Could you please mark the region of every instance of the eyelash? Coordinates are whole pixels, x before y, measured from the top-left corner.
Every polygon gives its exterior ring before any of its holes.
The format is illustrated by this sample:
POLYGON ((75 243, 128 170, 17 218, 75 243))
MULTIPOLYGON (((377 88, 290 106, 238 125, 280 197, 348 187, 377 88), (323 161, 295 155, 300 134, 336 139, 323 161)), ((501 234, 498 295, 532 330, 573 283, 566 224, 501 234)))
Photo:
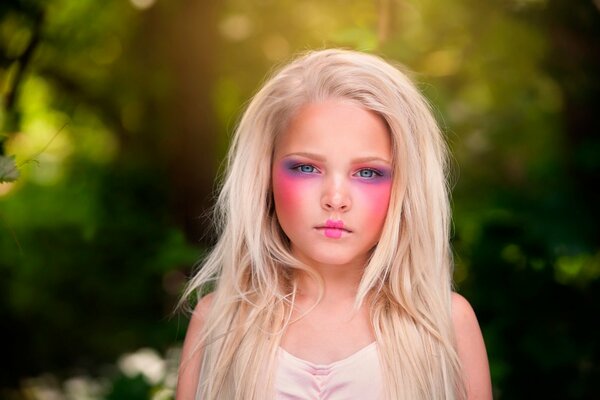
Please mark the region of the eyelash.
POLYGON ((382 172, 372 168, 363 168, 358 171, 354 174, 362 178, 369 179, 374 179, 374 178, 383 176, 383 174, 382 172), (367 171, 372 173, 374 175, 372 175, 368 177, 360 176, 360 173, 364 171, 367 171))
POLYGON ((312 165, 308 164, 299 164, 292 167, 292 170, 299 172, 299 173, 308 174, 315 173, 313 172, 318 171, 318 169, 312 165), (302 171, 303 166, 304 167, 309 167, 313 169, 310 171, 302 171))

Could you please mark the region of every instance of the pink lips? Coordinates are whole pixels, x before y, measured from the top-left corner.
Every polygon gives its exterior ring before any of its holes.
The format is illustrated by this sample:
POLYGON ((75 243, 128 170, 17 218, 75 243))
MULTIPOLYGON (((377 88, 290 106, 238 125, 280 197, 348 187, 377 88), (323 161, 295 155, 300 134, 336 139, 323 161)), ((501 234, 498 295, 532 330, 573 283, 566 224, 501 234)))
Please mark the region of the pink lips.
POLYGON ((339 239, 342 235, 345 230, 343 221, 339 220, 334 220, 328 219, 323 227, 325 236, 330 238, 339 239))

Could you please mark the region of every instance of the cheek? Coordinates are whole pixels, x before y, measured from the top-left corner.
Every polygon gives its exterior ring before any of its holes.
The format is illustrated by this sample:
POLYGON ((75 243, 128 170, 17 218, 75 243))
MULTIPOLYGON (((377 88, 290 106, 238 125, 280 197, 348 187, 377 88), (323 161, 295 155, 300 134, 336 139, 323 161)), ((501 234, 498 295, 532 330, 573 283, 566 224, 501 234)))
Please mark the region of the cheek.
POLYGON ((381 228, 386 217, 391 193, 391 181, 385 181, 376 184, 362 185, 357 191, 362 200, 361 202, 365 212, 365 217, 372 221, 377 228, 381 228))
POLYGON ((278 218, 283 222, 299 215, 306 196, 307 183, 305 179, 292 176, 284 171, 280 168, 274 168, 272 174, 274 199, 278 218))

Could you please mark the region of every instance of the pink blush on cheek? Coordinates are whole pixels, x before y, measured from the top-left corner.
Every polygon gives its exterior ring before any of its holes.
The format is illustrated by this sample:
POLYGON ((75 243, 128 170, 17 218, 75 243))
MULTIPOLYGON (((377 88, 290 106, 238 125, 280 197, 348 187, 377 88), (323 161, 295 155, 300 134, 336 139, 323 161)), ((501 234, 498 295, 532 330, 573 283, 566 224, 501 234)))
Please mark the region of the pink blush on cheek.
POLYGON ((288 213, 292 213, 297 210, 301 203, 302 194, 304 186, 298 179, 292 176, 280 166, 276 166, 273 170, 272 174, 273 192, 275 202, 278 212, 288 213))
POLYGON ((357 195, 359 195, 363 198, 364 204, 368 206, 369 210, 368 212, 373 222, 377 221, 378 225, 383 223, 387 214, 391 193, 391 181, 386 182, 381 182, 377 184, 359 188, 357 195))

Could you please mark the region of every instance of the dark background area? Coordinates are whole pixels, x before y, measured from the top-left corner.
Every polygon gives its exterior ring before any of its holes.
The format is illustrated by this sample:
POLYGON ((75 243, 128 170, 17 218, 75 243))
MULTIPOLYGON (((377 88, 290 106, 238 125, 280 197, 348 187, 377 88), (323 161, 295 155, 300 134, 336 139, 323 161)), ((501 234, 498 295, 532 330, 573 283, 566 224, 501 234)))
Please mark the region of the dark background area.
POLYGON ((598 330, 600 267, 600 118, 600 0, 458 0, 450 2, 427 0, 332 1, 68 0, 3 0, 0 4, 0 311, 3 343, 0 399, 169 399, 172 395, 178 350, 186 329, 187 316, 172 313, 186 278, 214 238, 206 215, 214 195, 215 181, 232 131, 243 107, 271 69, 303 50, 335 46, 374 52, 406 65, 430 100, 454 155, 453 189, 455 270, 456 289, 470 300, 479 318, 488 350, 496 399, 600 399, 598 330))

